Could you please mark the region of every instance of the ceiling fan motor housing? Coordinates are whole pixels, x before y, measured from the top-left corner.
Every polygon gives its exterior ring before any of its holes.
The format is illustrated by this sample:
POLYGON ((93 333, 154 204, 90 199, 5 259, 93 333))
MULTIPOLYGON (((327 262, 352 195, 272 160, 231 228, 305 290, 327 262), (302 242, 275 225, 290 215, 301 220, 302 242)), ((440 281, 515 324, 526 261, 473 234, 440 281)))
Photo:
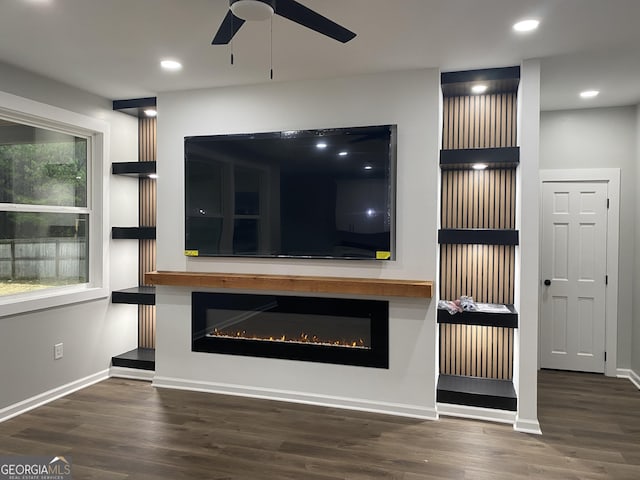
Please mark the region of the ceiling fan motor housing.
POLYGON ((275 12, 275 0, 230 0, 230 10, 235 16, 243 20, 254 21, 260 21, 269 19, 275 12))
POLYGON ((246 20, 267 20, 276 15, 296 23, 302 26, 343 43, 347 42, 356 37, 355 33, 295 0, 229 0, 229 9, 212 41, 212 45, 228 45, 246 20))

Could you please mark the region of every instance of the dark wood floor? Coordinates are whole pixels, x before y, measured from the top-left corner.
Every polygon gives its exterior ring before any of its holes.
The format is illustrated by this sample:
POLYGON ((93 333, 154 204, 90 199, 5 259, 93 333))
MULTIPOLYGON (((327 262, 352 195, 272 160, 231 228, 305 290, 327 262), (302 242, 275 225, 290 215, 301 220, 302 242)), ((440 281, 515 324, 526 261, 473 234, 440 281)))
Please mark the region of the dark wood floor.
POLYGON ((107 380, 0 424, 0 455, 63 455, 73 457, 74 479, 252 479, 328 480, 333 479, 510 479, 640 480, 640 393, 629 381, 588 374, 541 372, 539 380, 539 417, 544 436, 516 433, 511 426, 443 417, 440 421, 424 421, 367 413, 217 395, 152 388, 148 383, 117 379, 107 380))

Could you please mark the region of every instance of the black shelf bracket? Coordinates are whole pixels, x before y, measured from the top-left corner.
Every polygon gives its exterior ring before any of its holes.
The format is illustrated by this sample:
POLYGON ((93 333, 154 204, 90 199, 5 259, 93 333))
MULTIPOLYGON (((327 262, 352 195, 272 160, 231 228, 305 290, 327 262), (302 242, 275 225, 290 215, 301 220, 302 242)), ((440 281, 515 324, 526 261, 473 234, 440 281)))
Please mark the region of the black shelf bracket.
POLYGON ((499 148, 482 148, 460 149, 446 149, 440 151, 440 164, 441 168, 446 170, 465 169, 471 169, 476 164, 485 164, 489 169, 504 168, 515 168, 519 165, 520 147, 501 147, 499 148))
POLYGON ((140 162, 116 162, 112 163, 112 174, 119 175, 124 175, 136 177, 148 177, 148 176, 156 173, 156 161, 142 161, 140 162))
POLYGON ((156 239, 156 227, 112 227, 112 239, 156 239))
POLYGON ((517 398, 513 384, 511 380, 505 380, 486 378, 449 375, 440 374, 438 379, 437 394, 437 402, 488 408, 511 411, 517 411, 517 398))
POLYGON ((112 366, 154 371, 155 369, 155 349, 145 348, 137 348, 117 356, 112 357, 112 366))
POLYGON ((437 314, 437 322, 441 324, 456 324, 499 327, 512 328, 518 328, 518 314, 513 305, 505 305, 509 310, 509 312, 499 313, 493 312, 465 311, 457 313, 453 315, 444 309, 438 309, 437 314))
POLYGON ((438 233, 438 244, 472 244, 495 245, 519 245, 519 233, 517 230, 503 229, 441 229, 438 233))
POLYGON ((490 94, 512 92, 517 92, 520 78, 520 66, 507 67, 463 71, 445 72, 441 74, 441 82, 443 95, 446 97, 470 95, 471 86, 480 82, 484 84, 488 87, 484 94, 490 94))
POLYGON ((144 110, 151 108, 156 109, 157 100, 156 97, 146 97, 144 98, 138 98, 122 100, 114 100, 112 103, 113 110, 122 112, 140 118, 146 118, 144 110))
POLYGON ((152 305, 155 305, 155 286, 139 286, 132 288, 112 291, 111 298, 112 303, 123 304, 152 305))

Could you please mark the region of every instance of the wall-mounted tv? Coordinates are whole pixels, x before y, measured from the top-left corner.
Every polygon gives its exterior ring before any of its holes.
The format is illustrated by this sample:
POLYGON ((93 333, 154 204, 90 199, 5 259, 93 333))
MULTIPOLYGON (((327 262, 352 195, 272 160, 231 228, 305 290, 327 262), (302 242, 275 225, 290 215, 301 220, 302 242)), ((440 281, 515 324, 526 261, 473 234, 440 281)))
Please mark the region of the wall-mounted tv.
POLYGON ((185 254, 191 256, 218 256, 368 259, 388 260, 394 258, 396 125, 344 128, 185 137, 185 254))

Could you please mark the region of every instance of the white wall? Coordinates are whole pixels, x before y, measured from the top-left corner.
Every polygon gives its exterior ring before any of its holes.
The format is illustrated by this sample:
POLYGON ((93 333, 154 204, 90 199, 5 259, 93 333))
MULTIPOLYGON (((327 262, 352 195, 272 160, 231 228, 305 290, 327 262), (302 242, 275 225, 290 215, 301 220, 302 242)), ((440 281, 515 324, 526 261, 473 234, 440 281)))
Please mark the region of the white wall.
MULTIPOLYGON (((106 370, 109 366, 111 357, 137 346, 137 310, 135 306, 113 305, 106 299, 0 318, 0 412, 17 403, 106 370), (53 344, 64 342, 64 359, 53 361, 53 344)), ((137 159, 137 121, 132 117, 112 111, 110 101, 77 89, 5 64, 0 63, 0 90, 9 93, 104 120, 110 124, 110 157, 104 161, 109 164, 113 161, 133 161, 137 159)), ((107 174, 104 187, 110 190, 110 225, 133 226, 137 224, 137 180, 114 178, 107 174)), ((122 243, 111 242, 110 257, 111 289, 130 287, 137 285, 137 242, 123 240, 122 243)))
POLYGON ((538 241, 539 235, 538 184, 539 142, 540 120, 539 114, 540 104, 540 60, 529 60, 522 63, 519 96, 519 114, 518 137, 520 148, 520 163, 516 204, 518 228, 520 232, 516 261, 516 285, 520 285, 515 294, 515 303, 519 316, 519 328, 514 331, 516 348, 514 350, 514 383, 518 396, 518 406, 517 417, 514 428, 520 431, 539 434, 540 430, 537 418, 537 356, 538 346, 539 254, 538 241))
MULTIPOLYGON (((617 368, 630 368, 632 353, 632 326, 633 312, 640 312, 640 302, 634 309, 634 276, 638 276, 638 268, 634 269, 636 252, 640 253, 640 245, 636 233, 638 213, 636 189, 638 169, 636 107, 623 107, 541 112, 540 148, 540 169, 603 168, 618 167, 621 171, 620 216, 620 254, 619 271, 617 368)), ((635 341, 636 350, 640 350, 639 343, 635 341)), ((640 280, 639 276, 635 281, 637 285, 640 280)))
MULTIPOLYGON (((315 81, 279 83, 162 94, 158 97, 159 116, 158 121, 158 270, 268 273, 436 280, 436 261, 439 95, 439 71, 430 69, 315 81), (392 262, 188 258, 183 255, 184 243, 183 137, 193 135, 269 131, 379 124, 398 124, 397 218, 396 260, 392 262)), ((157 347, 155 384, 265 396, 399 412, 414 415, 435 416, 435 301, 422 299, 392 300, 390 306, 390 366, 388 370, 190 352, 190 290, 165 287, 157 291, 157 347)))
MULTIPOLYGON (((640 195, 636 195, 635 234, 635 263, 633 284, 634 286, 633 295, 634 301, 633 308, 632 345, 632 350, 631 367, 637 377, 640 377, 640 195)), ((635 108, 636 116, 636 123, 635 127, 636 135, 636 166, 640 164, 640 104, 635 108)), ((635 192, 640 191, 640 168, 636 167, 635 186, 635 192)))

